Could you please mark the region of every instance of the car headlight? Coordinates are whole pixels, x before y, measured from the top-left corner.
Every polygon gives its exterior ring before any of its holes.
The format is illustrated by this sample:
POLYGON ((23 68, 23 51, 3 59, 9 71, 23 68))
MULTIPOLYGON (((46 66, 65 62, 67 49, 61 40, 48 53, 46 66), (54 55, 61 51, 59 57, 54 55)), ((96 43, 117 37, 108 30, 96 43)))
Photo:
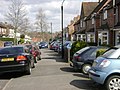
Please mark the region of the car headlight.
POLYGON ((98 66, 104 68, 110 65, 111 62, 108 60, 103 60, 101 64, 98 66))

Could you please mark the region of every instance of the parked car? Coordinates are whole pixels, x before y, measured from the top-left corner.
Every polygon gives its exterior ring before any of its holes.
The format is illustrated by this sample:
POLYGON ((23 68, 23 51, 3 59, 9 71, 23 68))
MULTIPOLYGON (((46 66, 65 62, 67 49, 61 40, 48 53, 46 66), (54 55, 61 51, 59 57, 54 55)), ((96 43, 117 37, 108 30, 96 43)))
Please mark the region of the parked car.
POLYGON ((93 46, 89 46, 84 48, 83 48, 76 52, 73 56, 73 58, 71 62, 70 61, 70 66, 71 66, 76 70, 83 70, 81 71, 85 74, 88 74, 88 71, 91 67, 93 63, 96 58, 96 54, 99 49, 108 49, 105 47, 93 46))
POLYGON ((51 43, 50 46, 50 50, 54 50, 58 48, 58 43, 59 42, 55 41, 51 43))
POLYGON ((30 52, 34 58, 34 62, 37 63, 38 60, 41 60, 41 53, 39 48, 35 45, 30 44, 26 44, 26 47, 28 47, 30 52))
POLYGON ((11 41, 8 41, 4 42, 4 47, 8 46, 12 46, 13 44, 13 42, 11 41))
POLYGON ((60 42, 56 42, 54 46, 54 51, 57 52, 58 52, 59 47, 61 43, 60 42))
POLYGON ((60 55, 62 52, 62 43, 60 43, 58 47, 58 51, 57 51, 60 55))
POLYGON ((55 42, 56 41, 52 42, 49 46, 50 50, 54 50, 54 46, 53 46, 55 42))
POLYGON ((40 42, 39 45, 39 49, 44 48, 48 48, 48 43, 46 42, 40 42))
POLYGON ((0 73, 11 72, 19 71, 24 72, 27 74, 31 74, 31 68, 34 68, 35 67, 33 58, 32 57, 29 52, 28 48, 24 46, 11 46, 13 47, 8 47, 0 48, 0 73))
POLYGON ((100 84, 106 85, 104 86, 108 89, 106 90, 120 90, 120 48, 116 47, 112 47, 114 48, 111 48, 104 53, 101 57, 99 57, 95 60, 93 65, 92 66, 92 67, 89 71, 89 77, 96 82, 100 84))

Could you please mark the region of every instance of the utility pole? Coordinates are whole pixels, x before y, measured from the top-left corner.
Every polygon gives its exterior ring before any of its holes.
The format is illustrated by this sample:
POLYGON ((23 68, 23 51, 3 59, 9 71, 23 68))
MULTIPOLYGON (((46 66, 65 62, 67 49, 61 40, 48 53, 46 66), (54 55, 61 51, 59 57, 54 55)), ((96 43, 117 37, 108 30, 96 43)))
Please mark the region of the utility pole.
POLYGON ((61 7, 61 22, 62 34, 62 58, 64 58, 64 54, 63 41, 63 4, 65 0, 63 0, 61 7))
POLYGON ((52 22, 50 23, 51 25, 51 42, 53 40, 52 33, 52 22))

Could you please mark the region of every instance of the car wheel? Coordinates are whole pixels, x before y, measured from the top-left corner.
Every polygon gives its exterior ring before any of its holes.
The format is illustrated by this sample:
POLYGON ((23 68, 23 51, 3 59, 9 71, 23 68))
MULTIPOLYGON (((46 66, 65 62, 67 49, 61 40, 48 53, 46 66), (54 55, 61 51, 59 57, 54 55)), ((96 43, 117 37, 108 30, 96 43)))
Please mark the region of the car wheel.
POLYGON ((27 75, 30 75, 32 70, 31 71, 31 67, 30 63, 27 67, 26 72, 27 75))
POLYGON ((92 67, 91 66, 90 64, 85 64, 82 66, 82 70, 83 74, 87 74, 86 75, 88 74, 88 70, 92 67))
POLYGON ((108 90, 120 90, 120 76, 116 75, 109 77, 106 82, 106 85, 105 85, 107 89, 108 90))

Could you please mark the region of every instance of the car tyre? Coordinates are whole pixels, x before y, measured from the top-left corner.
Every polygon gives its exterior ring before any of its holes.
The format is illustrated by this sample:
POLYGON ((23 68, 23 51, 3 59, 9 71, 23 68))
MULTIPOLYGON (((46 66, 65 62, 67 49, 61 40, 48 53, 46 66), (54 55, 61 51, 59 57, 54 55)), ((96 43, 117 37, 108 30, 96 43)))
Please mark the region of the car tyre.
POLYGON ((91 65, 89 64, 84 64, 82 67, 82 73, 86 75, 88 75, 88 71, 91 67, 91 65))
POLYGON ((109 77, 106 82, 105 85, 106 89, 109 90, 120 90, 120 76, 116 75, 109 77))
POLYGON ((30 63, 27 67, 26 72, 25 70, 26 74, 26 75, 30 75, 32 70, 31 67, 30 63))

